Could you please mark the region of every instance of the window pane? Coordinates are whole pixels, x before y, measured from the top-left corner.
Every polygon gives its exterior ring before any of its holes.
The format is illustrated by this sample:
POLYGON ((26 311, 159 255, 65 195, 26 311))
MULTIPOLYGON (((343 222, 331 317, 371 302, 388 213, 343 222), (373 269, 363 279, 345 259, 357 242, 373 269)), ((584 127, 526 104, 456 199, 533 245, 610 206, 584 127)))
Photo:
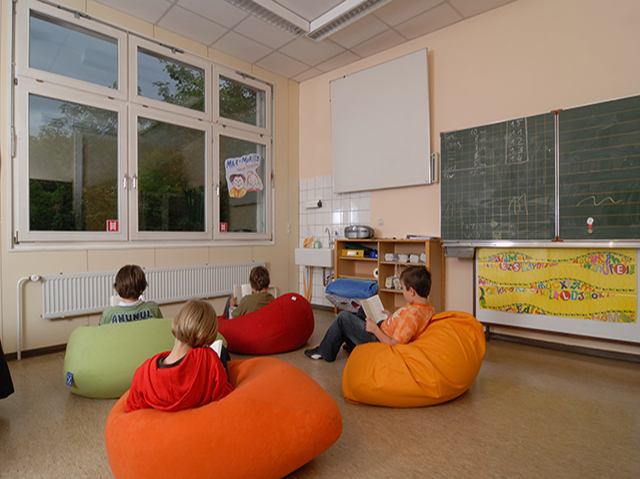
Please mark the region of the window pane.
POLYGON ((79 104, 30 95, 29 100, 29 207, 30 231, 107 231, 107 220, 118 220, 118 113, 79 104))
POLYGON ((260 127, 265 127, 266 123, 265 106, 265 92, 221 76, 219 81, 220 107, 220 116, 245 123, 260 127))
POLYGON ((138 196, 138 231, 205 231, 205 132, 203 131, 139 117, 138 124, 138 173, 139 177, 138 196))
POLYGON ((31 12, 30 23, 29 67, 115 89, 118 89, 118 45, 116 39, 77 26, 72 24, 31 12))
POLYGON ((228 137, 220 136, 220 231, 235 232, 249 232, 266 233, 266 193, 264 188, 266 167, 265 162, 265 146, 260 144, 228 137))
POLYGON ((205 112, 205 74, 204 70, 185 64, 172 61, 154 52, 139 48, 137 57, 138 63, 138 95, 193 109, 201 112, 205 112))

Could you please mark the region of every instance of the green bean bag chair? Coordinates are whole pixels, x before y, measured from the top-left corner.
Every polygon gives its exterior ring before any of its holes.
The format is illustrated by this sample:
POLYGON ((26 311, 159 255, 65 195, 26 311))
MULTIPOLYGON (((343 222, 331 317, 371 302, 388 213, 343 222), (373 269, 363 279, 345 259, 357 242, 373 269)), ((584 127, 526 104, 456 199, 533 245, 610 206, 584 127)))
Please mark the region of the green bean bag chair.
MULTIPOLYGON (((67 344, 64 363, 63 376, 71 392, 85 397, 107 399, 121 397, 130 387, 135 370, 147 359, 160 352, 172 350, 174 343, 174 337, 171 332, 172 318, 153 318, 134 322, 110 324, 99 326, 80 326, 73 331, 67 344)), ((225 345, 226 341, 219 335, 225 345)))

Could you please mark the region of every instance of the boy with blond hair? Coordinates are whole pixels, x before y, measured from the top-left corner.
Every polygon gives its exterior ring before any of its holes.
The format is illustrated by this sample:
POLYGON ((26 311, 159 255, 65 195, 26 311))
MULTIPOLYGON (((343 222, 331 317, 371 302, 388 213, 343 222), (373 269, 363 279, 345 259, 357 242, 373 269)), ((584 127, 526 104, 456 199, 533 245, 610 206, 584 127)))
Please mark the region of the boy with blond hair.
POLYGON ((203 406, 209 403, 223 398, 234 389, 228 380, 228 374, 221 358, 228 359, 228 354, 223 346, 220 356, 210 345, 216 341, 218 330, 217 315, 212 305, 203 299, 190 299, 181 309, 173 320, 172 331, 175 338, 173 349, 156 355, 144 362, 135 372, 125 409, 126 412, 149 408, 165 411, 177 411, 188 408, 203 406))

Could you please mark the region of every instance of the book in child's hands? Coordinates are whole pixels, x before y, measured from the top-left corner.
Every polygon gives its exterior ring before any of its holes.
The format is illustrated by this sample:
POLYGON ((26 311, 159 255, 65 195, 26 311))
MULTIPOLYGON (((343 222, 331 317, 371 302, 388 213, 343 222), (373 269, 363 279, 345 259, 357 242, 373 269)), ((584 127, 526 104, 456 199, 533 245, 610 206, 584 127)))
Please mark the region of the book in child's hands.
POLYGON ((223 344, 223 341, 220 339, 215 340, 210 346, 217 354, 220 358, 223 344))
POLYGON ((233 294, 236 298, 238 302, 246 295, 252 293, 251 286, 248 282, 247 284, 234 284, 233 289, 233 294))
POLYGON ((377 323, 382 320, 388 319, 386 315, 383 311, 384 307, 380 299, 379 295, 375 295, 369 298, 361 300, 361 305, 367 317, 377 323))

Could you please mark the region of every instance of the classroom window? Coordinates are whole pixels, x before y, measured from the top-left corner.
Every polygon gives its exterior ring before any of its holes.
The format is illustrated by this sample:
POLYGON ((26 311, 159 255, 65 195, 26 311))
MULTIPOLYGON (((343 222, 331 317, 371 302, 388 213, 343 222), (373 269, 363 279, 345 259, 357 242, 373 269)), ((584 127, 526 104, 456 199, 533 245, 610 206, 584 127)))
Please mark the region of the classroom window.
POLYGON ((118 39, 100 33, 32 11, 30 17, 29 67, 67 77, 113 89, 118 89, 118 39))
POLYGON ((269 188, 270 180, 267 176, 268 172, 267 168, 266 145, 257 142, 235 137, 219 135, 219 150, 220 166, 219 173, 220 195, 220 233, 230 235, 234 233, 267 233, 267 202, 266 198, 269 188))
POLYGON ((220 75, 219 80, 220 116, 226 118, 262 128, 266 127, 265 91, 220 75))
POLYGON ((29 95, 29 228, 33 231, 104 231, 108 220, 118 220, 118 190, 117 186, 118 162, 118 113, 89 106, 35 95, 29 95))
POLYGON ((138 120, 138 175, 137 183, 139 231, 205 231, 205 132, 187 127, 141 117, 138 120))
POLYGON ((199 68, 167 58, 167 57, 146 49, 139 48, 137 54, 138 76, 137 93, 141 96, 203 112, 205 111, 205 71, 199 68))
POLYGON ((53 242, 59 244, 106 242, 180 242, 229 240, 260 241, 271 240, 271 163, 272 137, 270 116, 272 97, 270 85, 180 50, 121 30, 67 8, 61 9, 33 0, 16 3, 16 78, 14 118, 17 134, 13 210, 15 229, 14 244, 53 242), (231 185, 224 166, 227 159, 229 174, 236 174, 231 185))

